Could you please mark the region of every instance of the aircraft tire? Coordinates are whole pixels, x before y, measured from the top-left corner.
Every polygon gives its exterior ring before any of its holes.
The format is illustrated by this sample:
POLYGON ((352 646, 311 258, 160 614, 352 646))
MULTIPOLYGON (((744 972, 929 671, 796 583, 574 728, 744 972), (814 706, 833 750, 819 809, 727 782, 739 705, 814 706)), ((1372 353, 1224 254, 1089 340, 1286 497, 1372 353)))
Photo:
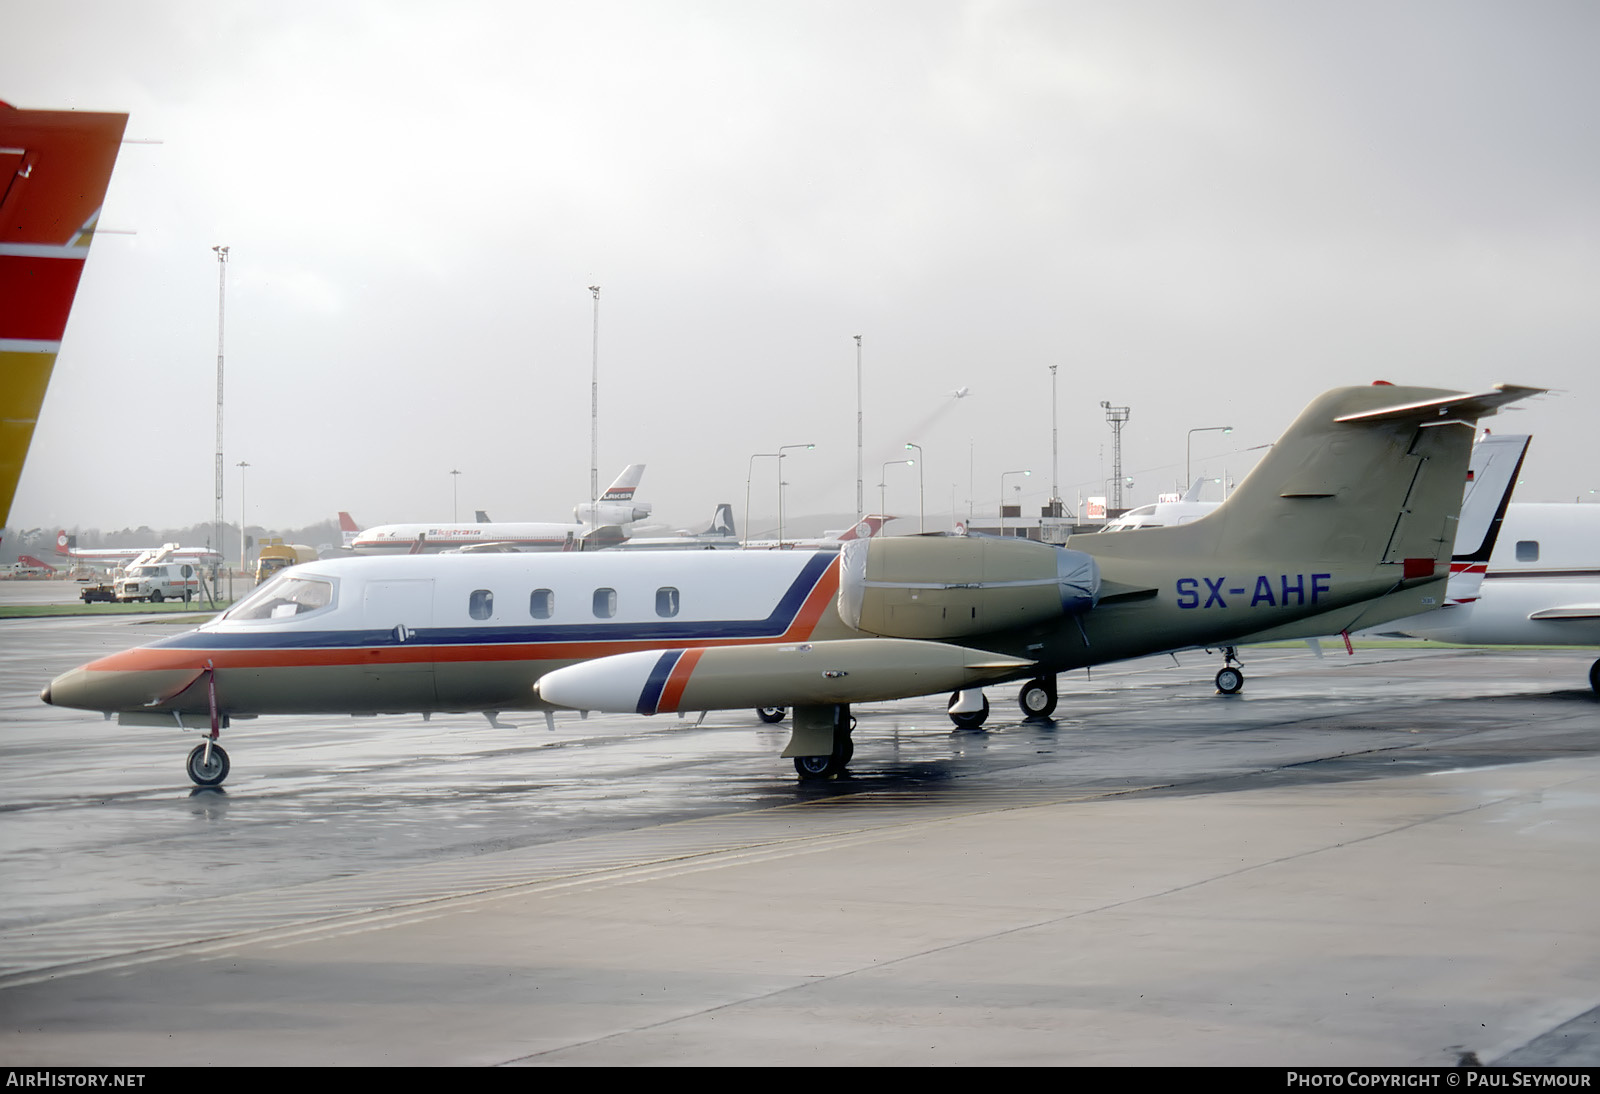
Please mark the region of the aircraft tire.
POLYGON ((767 706, 756 708, 757 717, 764 723, 773 724, 781 722, 786 715, 786 708, 781 706, 767 706))
MULTIPOLYGON (((959 729, 970 730, 976 730, 984 724, 990 712, 990 705, 986 694, 983 698, 982 710, 966 713, 949 712, 949 716, 954 725, 959 729)), ((956 696, 952 696, 951 702, 952 706, 956 700, 956 696)))
POLYGON ((202 743, 194 748, 188 756, 186 767, 190 778, 197 786, 208 787, 219 786, 226 778, 231 768, 227 754, 219 744, 212 743, 210 747, 211 758, 208 765, 205 760, 206 745, 202 743))
POLYGON ((1215 682, 1218 692, 1228 695, 1236 694, 1243 688, 1245 679, 1243 674, 1240 670, 1231 666, 1226 666, 1216 674, 1215 682))
POLYGON ((1057 695, 1046 679, 1035 679, 1024 685, 1019 695, 1019 704, 1026 720, 1044 720, 1050 718, 1057 706, 1057 695))
POLYGON ((820 780, 842 774, 847 766, 853 747, 844 752, 832 755, 796 756, 793 761, 797 775, 804 781, 820 780))
POLYGON ((1589 673, 1589 679, 1592 690, 1598 695, 1600 695, 1600 660, 1596 660, 1591 666, 1589 673))

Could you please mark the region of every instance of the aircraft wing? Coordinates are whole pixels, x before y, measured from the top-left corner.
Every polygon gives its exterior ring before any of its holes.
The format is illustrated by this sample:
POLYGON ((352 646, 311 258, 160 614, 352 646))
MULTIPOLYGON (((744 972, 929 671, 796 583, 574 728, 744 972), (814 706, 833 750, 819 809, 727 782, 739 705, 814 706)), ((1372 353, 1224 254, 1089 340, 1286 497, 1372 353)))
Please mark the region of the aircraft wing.
POLYGON ((1587 604, 1556 607, 1537 611, 1528 615, 1530 620, 1575 621, 1600 619, 1600 604, 1587 604))

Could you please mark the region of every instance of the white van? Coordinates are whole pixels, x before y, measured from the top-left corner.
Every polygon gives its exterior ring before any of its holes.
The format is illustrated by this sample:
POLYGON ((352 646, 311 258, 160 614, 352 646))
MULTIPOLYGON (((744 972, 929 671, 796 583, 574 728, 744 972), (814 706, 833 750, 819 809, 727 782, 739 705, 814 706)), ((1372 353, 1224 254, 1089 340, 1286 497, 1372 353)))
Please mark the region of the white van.
POLYGON ((116 599, 120 602, 147 600, 157 604, 167 598, 180 598, 187 601, 199 593, 199 583, 195 567, 190 563, 169 562, 132 565, 116 583, 116 599))

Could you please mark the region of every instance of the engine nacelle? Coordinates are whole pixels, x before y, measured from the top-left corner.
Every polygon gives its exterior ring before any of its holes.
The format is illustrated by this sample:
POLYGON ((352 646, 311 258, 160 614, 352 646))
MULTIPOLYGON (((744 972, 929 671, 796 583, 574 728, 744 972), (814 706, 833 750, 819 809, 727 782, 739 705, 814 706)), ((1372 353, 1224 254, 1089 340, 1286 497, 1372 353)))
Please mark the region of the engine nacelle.
POLYGON ((1088 610, 1096 604, 1099 588, 1099 566, 1091 555, 1018 538, 909 536, 850 541, 843 546, 838 609, 841 618, 854 629, 879 636, 924 639, 949 639, 1024 626, 1088 610))
POLYGON ((573 511, 575 521, 581 524, 592 525, 623 525, 643 520, 652 514, 652 504, 645 502, 610 502, 602 501, 593 503, 583 503, 575 507, 573 511))

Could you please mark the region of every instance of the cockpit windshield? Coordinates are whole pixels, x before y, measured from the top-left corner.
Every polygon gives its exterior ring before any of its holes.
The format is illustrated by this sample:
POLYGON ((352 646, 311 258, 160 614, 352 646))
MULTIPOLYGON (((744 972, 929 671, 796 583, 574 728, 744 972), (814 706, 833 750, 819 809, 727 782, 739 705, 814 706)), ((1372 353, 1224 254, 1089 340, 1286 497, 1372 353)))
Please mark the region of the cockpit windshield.
POLYGON ((327 606, 332 602, 334 586, 330 580, 285 573, 262 586, 221 617, 231 621, 286 618, 311 612, 327 606))

